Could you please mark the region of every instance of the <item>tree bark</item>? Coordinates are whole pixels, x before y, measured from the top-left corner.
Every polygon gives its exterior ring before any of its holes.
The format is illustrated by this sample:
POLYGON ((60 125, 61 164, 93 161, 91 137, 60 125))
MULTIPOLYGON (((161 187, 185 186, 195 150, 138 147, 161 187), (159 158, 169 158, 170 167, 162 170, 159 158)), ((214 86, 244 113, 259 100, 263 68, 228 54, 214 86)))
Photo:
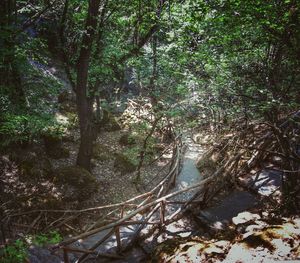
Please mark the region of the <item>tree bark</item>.
POLYGON ((92 152, 94 127, 93 120, 93 107, 92 109, 93 96, 88 94, 88 74, 90 59, 92 51, 92 47, 96 32, 97 26, 97 17, 99 12, 100 0, 90 0, 89 3, 88 12, 86 20, 85 31, 86 32, 83 36, 82 43, 77 65, 76 99, 80 128, 80 145, 78 154, 77 159, 77 165, 81 166, 89 171, 91 170, 91 160, 92 152))

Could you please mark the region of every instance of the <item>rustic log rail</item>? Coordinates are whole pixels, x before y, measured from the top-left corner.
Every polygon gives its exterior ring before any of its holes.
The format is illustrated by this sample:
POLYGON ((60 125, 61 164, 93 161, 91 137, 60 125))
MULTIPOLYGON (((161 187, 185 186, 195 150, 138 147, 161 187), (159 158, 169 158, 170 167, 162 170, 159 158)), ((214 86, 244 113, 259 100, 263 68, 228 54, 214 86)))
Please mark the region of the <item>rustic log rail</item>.
MULTIPOLYGON (((197 189, 203 189, 203 191, 198 191, 196 196, 199 196, 199 192, 205 192, 205 188, 204 186, 228 175, 228 174, 232 168, 232 163, 236 160, 240 158, 240 154, 232 157, 219 169, 209 177, 200 182, 180 190, 166 194, 174 182, 180 170, 182 151, 182 145, 181 140, 175 145, 174 156, 174 160, 170 171, 166 177, 162 179, 160 183, 149 192, 142 195, 140 199, 145 198, 137 207, 126 214, 125 210, 122 210, 121 216, 118 220, 110 222, 111 223, 99 227, 91 228, 87 231, 76 236, 67 239, 61 242, 56 248, 67 248, 72 244, 78 240, 85 239, 100 232, 109 230, 109 233, 107 234, 88 249, 86 253, 82 250, 82 255, 77 262, 82 262, 94 251, 110 237, 115 236, 117 245, 116 248, 116 254, 108 254, 113 257, 118 256, 122 256, 122 253, 129 249, 139 240, 143 240, 153 233, 157 229, 161 229, 165 226, 177 220, 188 210, 190 205, 198 204, 200 202, 193 200, 196 198, 192 198, 183 203, 182 201, 181 207, 171 214, 166 214, 167 206, 168 206, 178 202, 172 200, 172 198, 189 191, 197 189), (123 244, 120 234, 120 227, 137 225, 136 229, 131 236, 127 240, 127 244, 123 244), (142 219, 138 220, 132 219, 139 214, 144 214, 142 219), (141 234, 142 230, 147 226, 147 233, 141 234), (156 214, 155 221, 151 221, 153 218, 156 214)), ((68 250, 64 250, 65 258, 68 253, 68 250)), ((108 255, 102 255, 99 253, 98 257, 108 255)), ((119 208, 122 209, 123 205, 119 208)))
MULTIPOLYGON (((108 239, 114 236, 116 240, 116 250, 119 254, 137 239, 140 233, 145 226, 155 227, 157 225, 164 225, 166 222, 166 206, 172 204, 167 202, 167 200, 185 191, 179 191, 166 195, 169 190, 174 184, 181 168, 181 161, 183 154, 183 145, 181 140, 181 136, 177 136, 174 140, 173 155, 170 161, 171 165, 169 171, 154 188, 147 192, 123 202, 115 204, 79 210, 66 210, 65 213, 81 213, 99 210, 110 209, 115 208, 120 216, 118 219, 101 226, 96 222, 91 226, 87 228, 85 232, 65 240, 60 243, 55 248, 63 249, 65 262, 69 262, 68 255, 71 252, 82 253, 82 255, 77 262, 81 262, 84 260, 90 255, 95 254, 95 250, 108 239), (110 231, 99 240, 91 247, 87 250, 75 250, 70 245, 80 239, 84 239, 90 236, 107 230, 110 231), (128 242, 126 246, 122 243, 122 238, 120 234, 120 227, 129 226, 134 225, 138 226, 132 236, 132 240, 128 242), (159 219, 154 222, 149 222, 151 218, 157 211, 159 211, 159 219), (144 214, 141 220, 134 220, 133 217, 144 212, 144 214), (139 200, 139 203, 135 203, 139 200)), ((101 256, 108 257, 108 254, 99 253, 96 255, 101 256)), ((117 258, 117 255, 111 254, 111 257, 117 258)), ((60 212, 60 210, 52 210, 52 212, 60 212)))
MULTIPOLYGON (((265 133, 258 139, 252 140, 251 147, 257 147, 259 151, 255 151, 245 159, 248 150, 247 147, 241 150, 238 146, 239 138, 235 139, 234 148, 231 157, 223 160, 215 172, 205 179, 196 184, 174 192, 168 193, 169 190, 174 183, 180 170, 182 151, 182 144, 180 138, 178 138, 174 148, 174 155, 172 159, 172 163, 169 173, 150 191, 133 200, 140 200, 140 204, 126 201, 126 205, 130 204, 132 209, 127 212, 125 210, 125 206, 118 206, 124 209, 119 219, 108 224, 98 227, 94 227, 83 233, 65 240, 59 244, 59 248, 67 247, 79 239, 84 239, 90 236, 105 230, 111 230, 108 234, 85 252, 82 252, 82 255, 77 262, 82 262, 106 240, 113 235, 115 235, 117 245, 116 254, 108 254, 112 256, 122 256, 122 253, 134 245, 138 241, 145 239, 154 233, 154 231, 175 221, 188 209, 190 205, 201 202, 205 202, 215 194, 215 190, 208 193, 207 189, 211 189, 211 185, 215 185, 232 174, 236 175, 231 180, 235 181, 235 177, 248 170, 256 166, 259 159, 258 157, 265 145, 268 144, 274 135, 273 131, 265 133), (182 203, 180 208, 175 212, 171 214, 166 213, 168 206, 175 202, 174 197, 183 193, 195 189, 200 189, 194 197, 182 203), (129 225, 138 225, 134 232, 127 241, 127 245, 123 243, 119 233, 120 228, 129 225), (139 214, 143 214, 142 219, 136 220, 133 218, 139 214), (146 232, 142 233, 143 228, 147 230, 146 232)), ((283 127, 287 122, 283 122, 280 126, 283 127)), ((299 111, 294 116, 299 116, 299 111)), ((105 256, 100 254, 97 256, 105 256)), ((298 172, 298 170, 292 172, 298 172)))

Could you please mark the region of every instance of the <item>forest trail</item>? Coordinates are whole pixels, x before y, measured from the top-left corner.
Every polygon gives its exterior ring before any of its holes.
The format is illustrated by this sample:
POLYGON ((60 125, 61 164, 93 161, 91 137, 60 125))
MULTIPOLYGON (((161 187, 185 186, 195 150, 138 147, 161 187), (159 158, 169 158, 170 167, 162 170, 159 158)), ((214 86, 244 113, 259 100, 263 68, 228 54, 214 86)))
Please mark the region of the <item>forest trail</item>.
MULTIPOLYGON (((199 157, 204 153, 204 148, 194 142, 191 134, 186 134, 183 138, 183 142, 187 149, 186 150, 183 160, 182 169, 177 178, 176 179, 176 184, 172 191, 172 192, 183 189, 196 183, 203 179, 197 167, 196 166, 196 162, 199 157)), ((176 200, 184 202, 191 198, 196 190, 187 192, 177 195, 176 200)))

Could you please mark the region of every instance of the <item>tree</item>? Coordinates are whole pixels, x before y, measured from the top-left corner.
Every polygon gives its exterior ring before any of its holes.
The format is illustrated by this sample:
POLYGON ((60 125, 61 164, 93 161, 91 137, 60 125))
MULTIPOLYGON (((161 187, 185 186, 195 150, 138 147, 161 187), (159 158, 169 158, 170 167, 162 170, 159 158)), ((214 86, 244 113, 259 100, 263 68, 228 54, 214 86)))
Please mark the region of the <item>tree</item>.
POLYGON ((93 98, 89 96, 88 91, 88 74, 93 42, 96 34, 98 17, 99 10, 100 4, 100 0, 90 0, 88 10, 86 21, 85 29, 85 33, 83 35, 79 58, 78 57, 77 70, 76 95, 77 108, 79 117, 80 131, 80 143, 78 155, 77 160, 77 164, 81 166, 90 171, 90 162, 92 153, 93 135, 94 131, 93 118, 93 98))
MULTIPOLYGON (((66 64, 70 66, 67 71, 72 82, 72 75, 76 74, 76 83, 75 88, 78 113, 80 125, 80 145, 77 160, 77 164, 89 170, 91 169, 90 164, 93 142, 96 137, 95 120, 93 106, 95 100, 99 102, 99 92, 103 84, 114 75, 116 79, 121 79, 126 61, 139 54, 140 51, 157 29, 161 12, 166 1, 152 1, 150 6, 157 15, 152 17, 153 10, 146 11, 143 16, 137 16, 137 21, 128 21, 128 13, 124 10, 131 9, 140 14, 141 3, 135 1, 131 4, 124 3, 116 4, 108 0, 106 1, 90 1, 87 10, 85 28, 83 32, 81 44, 76 43, 75 50, 79 50, 78 60, 65 61, 66 64), (135 43, 128 43, 129 36, 124 34, 125 29, 139 38, 135 43), (144 30, 134 28, 131 24, 138 24, 144 30), (124 38, 124 42, 116 41, 116 38, 124 38), (115 17, 116 21, 108 20, 115 17), (77 71, 72 70, 75 66, 77 71), (110 27, 115 27, 112 31, 110 27), (144 24, 141 20, 145 20, 144 24)), ((68 58, 66 51, 71 45, 70 41, 64 41, 64 36, 70 36, 70 32, 62 32, 65 30, 61 22, 60 39, 61 48, 64 58, 68 58)), ((65 1, 61 21, 66 21, 68 5, 68 1, 65 1)), ((75 29, 74 22, 80 26, 80 21, 68 21, 75 29)), ((77 6, 82 8, 84 14, 85 7, 80 2, 77 6)))

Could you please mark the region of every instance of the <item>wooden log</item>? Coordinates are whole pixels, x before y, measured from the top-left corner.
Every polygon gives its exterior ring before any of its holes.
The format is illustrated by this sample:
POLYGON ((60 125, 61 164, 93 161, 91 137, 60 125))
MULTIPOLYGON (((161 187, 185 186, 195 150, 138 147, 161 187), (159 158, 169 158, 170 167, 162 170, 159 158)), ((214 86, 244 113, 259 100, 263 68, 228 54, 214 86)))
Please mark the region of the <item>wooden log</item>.
POLYGON ((121 239, 120 232, 120 228, 121 227, 117 226, 115 228, 115 233, 117 245, 117 251, 120 252, 122 248, 121 239))
POLYGON ((32 213, 43 212, 62 213, 82 213, 91 211, 95 211, 100 210, 113 208, 123 206, 137 206, 136 204, 132 204, 132 202, 133 202, 144 197, 146 197, 153 194, 150 192, 148 192, 134 197, 126 201, 119 203, 108 205, 95 207, 78 210, 61 210, 53 209, 49 210, 45 209, 33 210, 22 213, 18 213, 16 214, 10 215, 10 217, 14 217, 23 215, 27 215, 32 213))
POLYGON ((115 222, 92 230, 70 238, 66 240, 61 242, 60 245, 65 245, 70 244, 78 240, 78 239, 82 239, 97 233, 104 230, 112 228, 119 225, 124 222, 130 219, 137 214, 140 213, 145 210, 150 208, 155 205, 159 204, 162 200, 164 200, 168 199, 185 192, 193 189, 198 188, 215 179, 216 175, 215 175, 205 179, 198 183, 188 187, 169 194, 165 196, 161 197, 156 200, 149 203, 133 211, 127 215, 122 219, 119 220, 115 222))
POLYGON ((165 201, 161 201, 160 206, 160 223, 162 227, 165 223, 165 201))
MULTIPOLYGON (((91 251, 93 251, 109 238, 113 233, 114 230, 113 229, 107 233, 104 237, 96 242, 93 246, 88 249, 91 251)), ((84 254, 79 258, 78 263, 81 262, 86 259, 89 254, 87 253, 84 254)))
POLYGON ((64 263, 70 263, 69 256, 68 255, 68 251, 64 246, 63 251, 64 263))
POLYGON ((64 247, 63 249, 70 252, 74 252, 88 254, 93 254, 98 256, 96 257, 100 256, 114 259, 122 259, 125 257, 121 257, 123 256, 107 253, 100 253, 96 251, 83 249, 67 247, 64 247))

